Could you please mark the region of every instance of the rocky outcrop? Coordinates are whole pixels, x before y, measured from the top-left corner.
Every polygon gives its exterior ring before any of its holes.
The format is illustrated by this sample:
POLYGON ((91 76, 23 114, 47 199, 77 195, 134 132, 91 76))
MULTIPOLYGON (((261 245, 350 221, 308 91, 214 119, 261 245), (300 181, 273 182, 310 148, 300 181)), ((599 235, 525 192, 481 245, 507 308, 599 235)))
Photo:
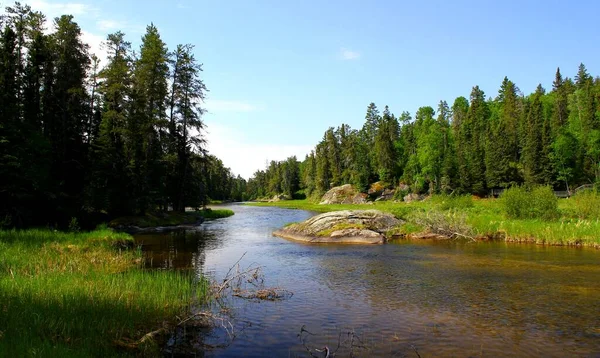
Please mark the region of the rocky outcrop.
POLYGON ((367 195, 359 192, 354 189, 352 185, 346 183, 346 185, 335 187, 329 190, 321 199, 320 205, 333 204, 363 204, 367 203, 367 195))
POLYGON ((381 244, 386 242, 386 238, 385 234, 392 229, 402 224, 402 221, 396 219, 393 215, 376 210, 346 210, 326 213, 315 216, 301 223, 293 224, 272 233, 276 236, 288 239, 312 243, 349 243, 372 244, 381 244))
POLYGON ((403 198, 404 202, 408 203, 416 201, 421 201, 425 199, 425 196, 417 194, 412 193, 407 195, 403 198))
POLYGON ((270 202, 277 202, 281 201, 290 200, 290 199, 287 195, 281 194, 277 195, 276 195, 272 198, 267 201, 270 202))

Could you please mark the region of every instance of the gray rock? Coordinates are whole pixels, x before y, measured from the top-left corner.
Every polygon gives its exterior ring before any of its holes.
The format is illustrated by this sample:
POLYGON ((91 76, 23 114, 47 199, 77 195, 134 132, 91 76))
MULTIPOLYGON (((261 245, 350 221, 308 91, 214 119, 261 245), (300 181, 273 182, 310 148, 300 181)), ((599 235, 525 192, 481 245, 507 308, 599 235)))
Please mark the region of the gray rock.
POLYGON ((329 190, 321 199, 320 205, 333 204, 363 204, 367 203, 367 194, 357 192, 350 183, 342 186, 335 187, 329 190))
POLYGON ((407 195, 403 198, 404 202, 408 203, 416 201, 421 201, 425 199, 425 196, 417 194, 412 193, 407 195))
POLYGON ((274 235, 288 239, 312 243, 351 243, 374 244, 381 244, 386 242, 385 233, 403 222, 397 219, 393 215, 376 210, 345 210, 326 213, 315 216, 301 223, 293 224, 282 229, 274 232, 274 235))
POLYGON ((287 195, 281 194, 277 194, 279 195, 275 195, 272 199, 268 200, 268 202, 277 202, 286 200, 290 200, 290 199, 287 195))

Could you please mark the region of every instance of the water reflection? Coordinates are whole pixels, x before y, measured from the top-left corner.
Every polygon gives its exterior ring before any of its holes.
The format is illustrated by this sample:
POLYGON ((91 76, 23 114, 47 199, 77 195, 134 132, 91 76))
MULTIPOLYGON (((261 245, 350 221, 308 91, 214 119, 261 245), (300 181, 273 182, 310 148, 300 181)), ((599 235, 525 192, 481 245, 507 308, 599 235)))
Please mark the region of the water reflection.
MULTIPOLYGON (((267 284, 295 292, 291 299, 279 302, 249 303, 240 299, 232 301, 232 311, 242 334, 226 349, 205 352, 209 356, 308 356, 297 336, 302 326, 317 334, 309 340, 313 347, 336 346, 340 332, 354 331, 368 349, 351 352, 358 356, 414 356, 413 345, 424 356, 600 356, 600 270, 599 251, 591 250, 493 243, 427 242, 404 242, 382 246, 306 245, 272 237, 271 232, 289 222, 305 220, 311 213, 273 208, 232 206, 235 216, 206 223, 194 231, 139 236, 135 239, 142 243, 149 267, 194 269, 219 278, 246 252, 242 265, 256 264, 263 266, 267 284)), ((347 345, 341 347, 338 356, 346 356, 351 353, 347 345)))

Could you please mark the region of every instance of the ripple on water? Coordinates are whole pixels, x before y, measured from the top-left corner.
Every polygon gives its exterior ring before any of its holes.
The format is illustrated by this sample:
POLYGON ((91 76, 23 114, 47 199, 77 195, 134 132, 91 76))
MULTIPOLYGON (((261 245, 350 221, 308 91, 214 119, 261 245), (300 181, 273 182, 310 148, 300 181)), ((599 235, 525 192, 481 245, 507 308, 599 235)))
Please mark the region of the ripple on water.
MULTIPOLYGON (((312 348, 342 344, 337 356, 348 356, 353 341, 352 353, 358 356, 381 357, 414 355, 413 346, 423 356, 600 356, 600 251, 494 243, 428 242, 405 242, 381 246, 323 245, 310 246, 272 237, 272 231, 290 222, 302 221, 313 214, 303 211, 233 205, 228 207, 236 212, 235 216, 205 223, 199 229, 181 233, 136 236, 136 240, 145 242, 144 251, 158 268, 196 267, 201 272, 219 278, 245 253, 242 265, 256 264, 263 267, 267 285, 280 287, 294 292, 292 299, 276 302, 251 302, 233 299, 233 320, 240 333, 228 348, 204 352, 210 356, 293 356, 308 356, 297 335, 303 325, 314 334, 305 343, 312 348)), ((225 332, 216 330, 216 340, 225 332)))

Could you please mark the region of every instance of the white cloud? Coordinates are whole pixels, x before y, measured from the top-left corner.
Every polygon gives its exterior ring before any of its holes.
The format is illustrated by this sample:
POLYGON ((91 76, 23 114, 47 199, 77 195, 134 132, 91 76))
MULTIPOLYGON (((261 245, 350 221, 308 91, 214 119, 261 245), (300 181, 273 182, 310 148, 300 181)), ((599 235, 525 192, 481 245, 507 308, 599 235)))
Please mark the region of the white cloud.
POLYGON ((251 143, 245 135, 238 130, 229 127, 208 122, 207 132, 205 136, 208 142, 208 151, 222 160, 225 166, 230 168, 233 174, 249 179, 258 170, 264 170, 267 162, 273 160, 280 161, 294 155, 301 161, 304 160, 306 154, 310 153, 314 146, 310 145, 281 145, 271 144, 251 143))
POLYGON ((92 13, 96 13, 97 9, 87 4, 77 3, 52 3, 45 1, 31 1, 27 3, 29 3, 33 10, 40 11, 46 15, 50 19, 63 15, 88 15, 92 13))
POLYGON ((259 106, 242 101, 231 100, 207 99, 204 107, 211 113, 226 112, 251 112, 263 110, 264 108, 263 106, 259 106))
POLYGON ((97 27, 101 30, 105 31, 118 30, 122 29, 126 26, 120 22, 113 20, 104 19, 96 22, 97 27))
POLYGON ((95 54, 100 60, 100 68, 107 64, 107 55, 106 51, 102 47, 102 43, 106 40, 106 36, 97 35, 86 31, 82 31, 82 41, 90 46, 89 51, 89 55, 95 54))
POLYGON ((342 60, 355 60, 359 58, 360 58, 361 54, 358 52, 345 48, 341 48, 340 51, 340 56, 342 60))

